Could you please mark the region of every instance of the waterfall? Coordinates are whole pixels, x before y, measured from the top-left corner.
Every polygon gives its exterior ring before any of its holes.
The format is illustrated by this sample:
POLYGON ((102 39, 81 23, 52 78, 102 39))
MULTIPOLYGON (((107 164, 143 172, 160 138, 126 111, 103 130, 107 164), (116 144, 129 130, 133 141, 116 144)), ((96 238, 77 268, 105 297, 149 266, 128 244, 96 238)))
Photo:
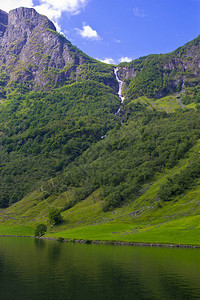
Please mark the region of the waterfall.
MULTIPOLYGON (((121 100, 121 104, 123 104, 123 102, 125 98, 125 97, 122 96, 122 91, 123 81, 120 80, 118 76, 118 68, 114 68, 114 72, 117 82, 118 80, 119 88, 118 95, 121 100)), ((120 106, 118 110, 115 114, 117 117, 121 109, 120 106)))
MULTIPOLYGON (((122 106, 123 104, 123 100, 124 102, 125 97, 122 96, 122 93, 123 81, 120 80, 118 76, 118 68, 114 68, 114 73, 117 81, 119 85, 119 88, 118 95, 121 101, 122 106)), ((121 106, 120 106, 115 114, 117 116, 118 116, 121 109, 121 106)), ((101 137, 101 139, 105 139, 106 137, 106 135, 105 135, 101 137)), ((123 121, 120 122, 123 124, 123 121)))

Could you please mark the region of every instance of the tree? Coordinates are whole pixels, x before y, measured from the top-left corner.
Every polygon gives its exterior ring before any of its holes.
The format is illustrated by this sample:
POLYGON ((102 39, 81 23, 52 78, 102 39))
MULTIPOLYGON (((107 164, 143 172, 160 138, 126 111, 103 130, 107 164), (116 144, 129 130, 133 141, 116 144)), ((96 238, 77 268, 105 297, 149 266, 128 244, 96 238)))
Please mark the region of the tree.
POLYGON ((43 224, 38 224, 40 225, 37 225, 35 232, 35 236, 37 237, 41 237, 42 236, 46 233, 47 229, 47 226, 43 224))
POLYGON ((56 208, 51 208, 50 212, 49 213, 49 220, 51 224, 55 225, 60 223, 64 220, 63 219, 61 215, 60 210, 56 208))

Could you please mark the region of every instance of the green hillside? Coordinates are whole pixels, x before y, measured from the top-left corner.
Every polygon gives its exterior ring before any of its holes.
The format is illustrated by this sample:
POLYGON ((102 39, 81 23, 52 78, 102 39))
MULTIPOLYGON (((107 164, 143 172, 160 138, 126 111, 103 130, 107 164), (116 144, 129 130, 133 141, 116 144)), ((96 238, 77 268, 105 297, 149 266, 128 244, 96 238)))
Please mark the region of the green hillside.
POLYGON ((131 242, 166 243, 200 244, 199 235, 199 168, 200 162, 199 153, 200 149, 199 134, 199 113, 193 110, 179 111, 169 114, 157 111, 146 111, 143 107, 144 111, 134 112, 134 121, 130 117, 128 122, 115 129, 111 130, 105 139, 98 142, 92 146, 67 167, 64 172, 57 177, 47 182, 40 188, 31 193, 22 200, 1 212, 0 234, 33 234, 37 224, 44 223, 48 226, 47 236, 60 237, 71 239, 112 240, 131 242), (64 219, 63 223, 53 228, 49 225, 48 216, 49 212, 52 207, 60 208, 64 219), (160 191, 170 180, 173 192, 166 198, 160 197, 160 191), (190 172, 188 176, 184 176, 182 190, 173 189, 177 182, 176 178, 185 173, 190 172), (148 129, 148 135, 144 134, 148 129))
POLYGON ((199 67, 200 43, 200 35, 197 38, 169 54, 151 55, 137 59, 129 63, 124 63, 120 64, 120 76, 124 79, 126 88, 125 91, 127 100, 131 100, 142 96, 146 96, 150 98, 158 99, 176 92, 181 92, 181 97, 184 104, 188 104, 194 101, 198 104, 200 100, 199 95, 200 88, 199 83, 200 70, 199 67))
POLYGON ((159 201, 157 196, 161 185, 166 182, 166 178, 170 175, 175 175, 185 168, 198 158, 200 147, 200 143, 197 143, 189 152, 187 158, 181 159, 177 165, 170 170, 166 170, 165 174, 157 174, 155 179, 136 200, 128 203, 122 207, 114 209, 113 211, 103 212, 103 201, 99 199, 100 191, 99 188, 84 200, 78 203, 72 208, 62 212, 64 222, 60 225, 51 227, 48 221, 48 214, 51 207, 57 207, 61 209, 73 198, 78 188, 70 188, 58 196, 52 195, 46 199, 42 199, 42 191, 36 191, 31 194, 9 208, 1 211, 0 234, 23 235, 33 235, 36 224, 43 222, 48 225, 48 231, 46 235, 52 237, 61 237, 69 239, 76 239, 131 242, 166 243, 200 245, 199 230, 200 219, 199 214, 199 179, 187 190, 180 196, 175 195, 170 201, 159 201))
POLYGON ((41 71, 48 78, 47 83, 39 91, 27 86, 25 81, 18 80, 12 84, 8 73, 2 71, 0 75, 1 90, 0 113, 0 235, 33 235, 37 224, 44 223, 48 228, 46 236, 59 238, 110 241, 157 243, 189 244, 200 245, 199 187, 200 181, 200 117, 199 45, 200 37, 171 53, 162 55, 150 55, 118 66, 118 74, 123 83, 123 93, 126 99, 122 104, 117 94, 118 84, 114 74, 114 66, 101 63, 88 57, 53 30, 48 29, 48 34, 56 35, 56 41, 63 42, 67 47, 74 66, 68 65, 61 68, 47 68, 41 71), (54 226, 50 224, 48 215, 52 208, 59 209, 63 218, 63 223, 54 226), (54 80, 64 77, 65 73, 69 75, 65 80, 54 80), (120 113, 116 114, 120 106, 120 113))
POLYGON ((1 118, 0 122, 1 136, 0 152, 1 150, 0 165, 1 178, 0 185, 1 192, 0 197, 0 207, 5 207, 23 198, 23 196, 35 188, 44 181, 53 177, 62 172, 64 168, 83 152, 92 144, 102 138, 110 129, 115 127, 120 122, 114 114, 118 107, 120 102, 118 98, 110 88, 93 81, 88 81, 85 83, 77 83, 47 92, 33 92, 25 94, 17 94, 2 103, 0 107, 1 118))

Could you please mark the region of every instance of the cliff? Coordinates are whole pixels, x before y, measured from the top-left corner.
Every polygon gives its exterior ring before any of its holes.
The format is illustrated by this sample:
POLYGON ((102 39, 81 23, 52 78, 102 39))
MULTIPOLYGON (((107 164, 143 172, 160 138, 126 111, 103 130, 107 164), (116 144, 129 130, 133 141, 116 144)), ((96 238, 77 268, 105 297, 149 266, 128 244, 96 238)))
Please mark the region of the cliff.
MULTIPOLYGON (((53 23, 46 17, 38 13, 32 8, 25 8, 21 7, 10 11, 8 15, 6 12, 0 11, 0 64, 1 80, 3 80, 3 85, 12 88, 16 87, 20 82, 25 88, 39 90, 44 89, 46 90, 79 80, 84 80, 85 76, 79 77, 79 73, 83 72, 84 66, 80 70, 80 66, 87 64, 94 64, 98 62, 89 57, 71 44, 66 38, 57 32, 53 23)), ((106 71, 100 71, 108 73, 104 81, 108 85, 112 86, 117 85, 111 68, 108 67, 106 71)))

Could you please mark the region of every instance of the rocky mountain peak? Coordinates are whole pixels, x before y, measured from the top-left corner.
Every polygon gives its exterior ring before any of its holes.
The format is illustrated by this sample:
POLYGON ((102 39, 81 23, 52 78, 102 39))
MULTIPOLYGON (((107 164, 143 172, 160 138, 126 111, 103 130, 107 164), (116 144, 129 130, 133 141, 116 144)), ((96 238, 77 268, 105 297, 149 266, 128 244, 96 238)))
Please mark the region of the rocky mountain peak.
POLYGON ((5 72, 7 75, 5 85, 12 85, 21 82, 32 89, 42 89, 43 87, 56 86, 57 82, 64 82, 74 74, 74 67, 71 72, 69 69, 82 63, 84 60, 81 56, 79 50, 72 46, 70 42, 66 40, 63 36, 56 32, 56 29, 53 23, 46 17, 37 13, 35 9, 20 7, 9 12, 9 14, 3 11, 0 11, 0 73, 5 72), (65 69, 63 73, 58 70, 65 69), (53 68, 55 72, 51 72, 53 68))
POLYGON ((38 26, 51 29, 56 31, 56 29, 53 23, 46 17, 37 13, 35 9, 33 8, 27 8, 21 7, 10 11, 8 15, 8 22, 9 26, 19 27, 22 25, 23 25, 23 29, 32 28, 32 29, 38 26))
POLYGON ((91 58, 71 44, 65 37, 57 32, 53 23, 45 16, 39 14, 35 9, 20 7, 9 12, 9 14, 0 10, 0 80, 1 84, 0 89, 0 99, 5 98, 14 90, 18 89, 21 94, 22 91, 35 90, 47 90, 78 81, 82 81, 90 79, 94 80, 94 72, 100 81, 117 90, 118 84, 113 73, 113 68, 106 67, 102 64, 91 58))

